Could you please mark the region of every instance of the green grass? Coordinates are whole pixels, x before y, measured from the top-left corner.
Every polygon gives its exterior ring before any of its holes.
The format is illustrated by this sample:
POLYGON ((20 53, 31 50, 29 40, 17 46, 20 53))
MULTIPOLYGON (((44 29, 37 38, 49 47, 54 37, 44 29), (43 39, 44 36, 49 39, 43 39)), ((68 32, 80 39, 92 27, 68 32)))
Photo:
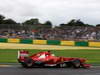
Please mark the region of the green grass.
MULTIPOLYGON (((52 54, 53 52, 56 56, 60 56, 71 57, 77 57, 84 58, 88 59, 87 63, 96 64, 100 64, 100 50, 85 50, 87 49, 83 50, 82 49, 80 50, 52 50, 52 54)), ((9 49, 11 50, 7 49, 0 49, 0 63, 17 63, 17 53, 18 49, 9 49)), ((41 50, 29 50, 30 54, 30 55, 34 53, 40 52, 41 50)), ((45 51, 47 50, 42 50, 44 51, 45 51)))

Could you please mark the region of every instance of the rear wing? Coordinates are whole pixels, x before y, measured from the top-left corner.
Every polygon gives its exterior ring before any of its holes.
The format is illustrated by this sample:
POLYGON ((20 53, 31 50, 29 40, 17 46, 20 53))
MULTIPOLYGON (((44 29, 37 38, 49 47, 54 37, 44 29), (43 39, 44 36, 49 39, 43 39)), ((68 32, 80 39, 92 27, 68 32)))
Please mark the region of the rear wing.
POLYGON ((18 51, 18 55, 17 58, 19 59, 24 57, 28 57, 29 56, 29 52, 24 50, 20 50, 22 51, 18 51))

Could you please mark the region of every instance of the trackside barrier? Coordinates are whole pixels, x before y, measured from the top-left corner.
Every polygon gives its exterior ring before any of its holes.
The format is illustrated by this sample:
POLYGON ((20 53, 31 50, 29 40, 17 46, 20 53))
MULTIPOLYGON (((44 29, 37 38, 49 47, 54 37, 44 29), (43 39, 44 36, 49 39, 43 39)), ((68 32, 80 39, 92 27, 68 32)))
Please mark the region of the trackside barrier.
POLYGON ((33 44, 33 40, 31 39, 20 39, 20 43, 29 44, 33 44))
POLYGON ((82 41, 78 42, 75 42, 75 46, 88 46, 88 42, 82 41))
POLYGON ((67 41, 53 40, 38 40, 28 39, 24 39, 10 38, 8 39, 4 38, 0 38, 0 43, 18 43, 29 44, 33 44, 46 45, 56 45, 69 46, 80 46, 93 47, 100 47, 100 42, 93 42, 79 41, 67 41))
POLYGON ((47 40, 47 45, 60 45, 60 41, 58 40, 47 40))
POLYGON ((70 46, 75 46, 75 42, 73 41, 61 41, 61 45, 70 46))
POLYGON ((33 40, 33 44, 35 44, 46 45, 47 44, 47 40, 33 40))
POLYGON ((89 42, 89 46, 92 47, 100 47, 100 42, 89 42))
POLYGON ((8 39, 2 38, 0 38, 0 42, 5 43, 6 43, 8 39))
POLYGON ((20 39, 8 39, 8 43, 20 43, 20 39))

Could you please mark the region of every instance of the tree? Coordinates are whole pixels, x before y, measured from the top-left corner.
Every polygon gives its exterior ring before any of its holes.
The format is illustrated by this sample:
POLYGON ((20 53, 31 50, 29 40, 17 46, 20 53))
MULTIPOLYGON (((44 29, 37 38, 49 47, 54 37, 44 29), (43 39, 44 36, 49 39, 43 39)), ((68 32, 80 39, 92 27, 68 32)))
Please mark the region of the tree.
POLYGON ((2 24, 5 18, 3 15, 0 15, 0 24, 2 24))
POLYGON ((63 23, 59 25, 61 26, 59 27, 65 28, 63 27, 67 26, 67 25, 63 23))
POLYGON ((77 20, 76 21, 75 25, 78 26, 85 26, 85 24, 79 19, 77 20))
POLYGON ((50 21, 46 21, 44 24, 45 27, 52 28, 52 22, 50 21))
POLYGON ((49 21, 47 21, 43 24, 47 25, 51 25, 53 24, 49 21))
POLYGON ((66 24, 69 26, 85 26, 85 25, 79 18, 78 20, 72 19, 71 21, 66 24))
POLYGON ((97 24, 96 27, 100 27, 100 24, 97 24))
POLYGON ((77 20, 73 19, 71 20, 66 24, 60 24, 60 27, 73 26, 86 26, 88 25, 83 23, 85 22, 83 22, 79 19, 77 20))
POLYGON ((3 21, 3 24, 17 24, 14 20, 10 19, 7 19, 3 21))
POLYGON ((73 19, 67 23, 67 26, 74 26, 76 24, 76 20, 74 19, 73 19))
POLYGON ((26 20, 26 21, 22 23, 25 25, 35 25, 39 24, 39 20, 37 19, 31 19, 30 20, 26 20))

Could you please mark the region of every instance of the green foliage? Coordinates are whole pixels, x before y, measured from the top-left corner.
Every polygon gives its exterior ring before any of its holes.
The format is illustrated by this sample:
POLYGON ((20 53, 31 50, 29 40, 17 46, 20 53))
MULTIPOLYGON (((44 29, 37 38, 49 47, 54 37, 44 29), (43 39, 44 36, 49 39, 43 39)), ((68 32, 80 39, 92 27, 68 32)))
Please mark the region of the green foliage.
POLYGON ((0 24, 2 24, 4 19, 6 18, 2 15, 0 15, 0 24))
POLYGON ((50 21, 46 21, 43 25, 43 27, 48 28, 52 28, 52 22, 50 21))
POLYGON ((3 21, 3 24, 17 24, 14 20, 10 19, 7 19, 3 21))
POLYGON ((64 27, 63 28, 67 26, 90 26, 92 25, 86 24, 79 19, 78 20, 74 19, 73 19, 71 20, 66 24, 60 24, 60 27, 64 27))
POLYGON ((27 20, 22 24, 27 25, 35 25, 39 24, 39 20, 37 19, 33 19, 33 18, 29 20, 27 20))
POLYGON ((100 24, 95 25, 98 27, 100 27, 100 24))
MULTIPOLYGON (((53 25, 51 21, 46 21, 46 22, 42 24, 43 23, 40 23, 38 18, 34 18, 24 21, 26 22, 20 23, 20 24, 15 21, 12 19, 5 19, 5 16, 4 16, 0 14, 0 24, 17 24, 21 25, 19 24, 24 25, 22 24, 27 25, 29 26, 29 25, 33 25, 35 26, 30 26, 32 29, 36 29, 39 28, 37 29, 44 28, 52 28, 53 25)), ((92 26, 94 25, 86 24, 79 19, 77 20, 78 19, 73 19, 71 20, 67 23, 65 24, 63 23, 58 26, 60 27, 73 26, 92 26)), ((95 25, 98 26, 100 26, 100 24, 95 25)))
POLYGON ((6 18, 2 15, 0 15, 0 20, 4 20, 6 18))
POLYGON ((6 18, 2 15, 0 15, 0 24, 17 24, 16 21, 15 21, 11 19, 4 19, 6 18))

